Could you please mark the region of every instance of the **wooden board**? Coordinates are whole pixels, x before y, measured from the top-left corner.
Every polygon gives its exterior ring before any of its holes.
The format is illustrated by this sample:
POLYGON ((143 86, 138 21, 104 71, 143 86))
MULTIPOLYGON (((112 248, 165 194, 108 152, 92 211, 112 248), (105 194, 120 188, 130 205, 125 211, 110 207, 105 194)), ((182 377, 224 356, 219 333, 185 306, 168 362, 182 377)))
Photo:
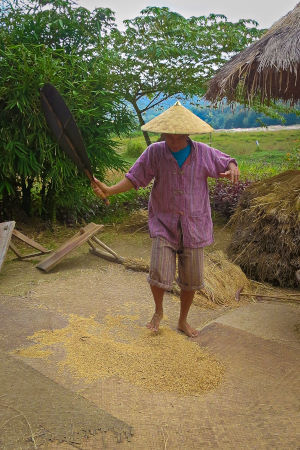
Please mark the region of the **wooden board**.
POLYGON ((11 237, 15 226, 15 221, 9 221, 11 222, 6 222, 0 223, 0 272, 2 267, 2 266, 8 249, 10 244, 11 237))
MULTIPOLYGON (((113 250, 101 241, 94 236, 90 239, 92 240, 98 244, 102 247, 109 253, 115 257, 115 259, 121 259, 113 250)), ((92 248, 94 248, 93 245, 92 248)))
POLYGON ((30 246, 38 250, 43 253, 49 253, 49 250, 34 241, 22 233, 14 229, 13 232, 13 236, 26 243, 30 246))
POLYGON ((103 252, 98 249, 94 247, 90 241, 88 241, 89 244, 92 248, 90 250, 91 253, 102 258, 107 260, 111 262, 114 262, 119 264, 123 264, 124 262, 124 258, 120 257, 117 258, 115 257, 111 254, 103 252))
POLYGON ((22 257, 22 255, 16 247, 11 241, 9 245, 10 251, 11 249, 20 260, 22 257))
POLYGON ((43 261, 36 266, 39 269, 48 272, 53 268, 67 255, 72 251, 80 246, 93 236, 98 232, 103 229, 104 225, 99 225, 91 223, 86 226, 79 231, 75 236, 70 239, 51 255, 43 261))

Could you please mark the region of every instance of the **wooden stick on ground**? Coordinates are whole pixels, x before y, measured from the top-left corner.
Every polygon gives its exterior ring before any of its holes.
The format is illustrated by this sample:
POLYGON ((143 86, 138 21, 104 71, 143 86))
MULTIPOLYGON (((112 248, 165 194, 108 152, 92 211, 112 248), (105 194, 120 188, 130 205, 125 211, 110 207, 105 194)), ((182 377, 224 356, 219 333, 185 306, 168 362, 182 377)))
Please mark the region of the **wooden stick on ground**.
POLYGON ((265 298, 284 299, 289 299, 298 301, 299 300, 300 302, 300 294, 291 294, 281 295, 283 294, 275 295, 269 294, 251 293, 247 293, 237 292, 236 294, 236 298, 238 302, 241 299, 238 297, 243 296, 252 296, 261 298, 265 298))

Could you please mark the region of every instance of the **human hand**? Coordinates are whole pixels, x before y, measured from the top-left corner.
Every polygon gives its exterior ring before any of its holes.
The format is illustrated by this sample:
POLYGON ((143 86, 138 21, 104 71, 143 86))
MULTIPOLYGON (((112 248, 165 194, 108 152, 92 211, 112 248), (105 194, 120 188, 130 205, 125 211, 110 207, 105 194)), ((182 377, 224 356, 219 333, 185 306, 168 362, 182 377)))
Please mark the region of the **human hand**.
POLYGON ((239 177, 240 173, 238 168, 235 164, 231 162, 228 167, 228 171, 227 169, 224 173, 220 173, 219 176, 221 178, 226 178, 230 179, 232 183, 236 183, 239 181, 239 177))
POLYGON ((101 182, 97 179, 94 176, 93 179, 91 182, 91 186, 95 194, 96 195, 102 199, 108 205, 109 205, 109 201, 107 200, 107 196, 109 196, 109 187, 105 184, 101 182))

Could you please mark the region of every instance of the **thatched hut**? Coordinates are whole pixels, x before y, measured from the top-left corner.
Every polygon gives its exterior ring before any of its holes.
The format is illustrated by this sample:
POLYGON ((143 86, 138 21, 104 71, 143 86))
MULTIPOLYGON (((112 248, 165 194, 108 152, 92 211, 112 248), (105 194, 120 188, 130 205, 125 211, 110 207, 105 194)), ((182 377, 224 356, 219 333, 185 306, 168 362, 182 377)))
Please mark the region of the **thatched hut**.
POLYGON ((296 287, 300 285, 296 275, 300 269, 300 170, 290 170, 265 180, 254 183, 245 190, 240 200, 239 205, 231 220, 234 230, 233 238, 229 248, 229 256, 235 263, 239 265, 250 278, 284 287, 296 287))
POLYGON ((271 100, 281 99, 292 104, 300 100, 300 2, 295 8, 278 21, 257 41, 235 56, 219 70, 210 82, 205 98, 213 103, 225 98, 230 103, 236 101, 243 100, 250 103, 254 97, 259 98, 262 103, 271 100))

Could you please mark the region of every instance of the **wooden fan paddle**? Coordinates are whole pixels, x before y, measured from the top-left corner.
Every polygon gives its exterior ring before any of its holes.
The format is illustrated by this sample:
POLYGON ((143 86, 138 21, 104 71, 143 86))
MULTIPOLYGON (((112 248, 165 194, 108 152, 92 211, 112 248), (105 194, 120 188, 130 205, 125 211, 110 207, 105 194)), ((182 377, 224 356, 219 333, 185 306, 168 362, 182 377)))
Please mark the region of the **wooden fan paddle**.
MULTIPOLYGON (((40 89, 41 102, 42 108, 48 125, 55 137, 60 147, 76 165, 80 171, 86 174, 90 181, 94 180, 91 164, 79 129, 70 111, 65 102, 55 87, 49 83, 47 83, 40 89)), ((108 200, 104 199, 105 204, 109 204, 108 200)))

